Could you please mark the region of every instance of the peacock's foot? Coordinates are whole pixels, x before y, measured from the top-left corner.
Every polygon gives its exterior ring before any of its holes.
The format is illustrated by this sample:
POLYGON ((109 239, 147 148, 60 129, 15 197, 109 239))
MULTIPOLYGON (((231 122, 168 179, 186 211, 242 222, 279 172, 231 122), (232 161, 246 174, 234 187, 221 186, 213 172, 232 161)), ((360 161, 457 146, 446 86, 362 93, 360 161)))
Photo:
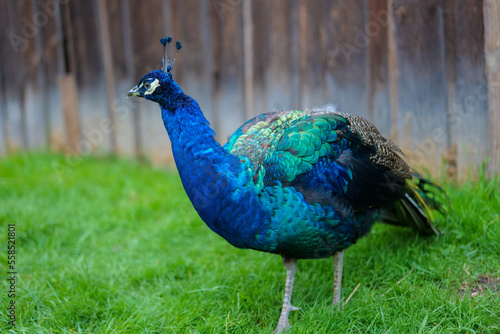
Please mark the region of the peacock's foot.
POLYGON ((289 323, 288 319, 284 322, 279 322, 277 327, 273 333, 276 334, 280 334, 287 333, 291 327, 290 323, 289 323))
MULTIPOLYGON (((278 325, 274 332, 276 334, 282 334, 288 332, 291 327, 291 325, 287 315, 287 317, 282 319, 282 317, 280 317, 280 319, 278 323, 278 325)), ((292 311, 296 311, 301 309, 300 307, 296 307, 292 305, 290 305, 289 308, 289 312, 292 311)))

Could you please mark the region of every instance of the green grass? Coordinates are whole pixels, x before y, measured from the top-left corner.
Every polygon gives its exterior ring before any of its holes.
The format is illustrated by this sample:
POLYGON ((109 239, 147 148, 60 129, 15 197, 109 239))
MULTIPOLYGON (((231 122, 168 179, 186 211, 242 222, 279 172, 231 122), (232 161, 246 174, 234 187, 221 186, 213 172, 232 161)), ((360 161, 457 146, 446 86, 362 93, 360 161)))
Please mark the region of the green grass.
MULTIPOLYGON (((0 161, 0 269, 6 273, 6 252, 7 224, 16 223, 16 268, 18 273, 16 285, 17 328, 9 332, 6 312, 8 283, 4 278, 0 285, 0 332, 33 333, 271 333, 277 324, 284 290, 285 272, 280 257, 250 250, 236 249, 208 229, 195 212, 187 198, 175 170, 154 168, 125 160, 87 157, 68 161, 61 155, 33 154, 13 156, 0 161)), ((344 261, 343 302, 359 286, 343 309, 331 313, 333 264, 331 259, 300 261, 294 289, 293 304, 303 309, 291 314, 292 333, 500 333, 500 282, 484 283, 500 278, 500 181, 480 178, 457 187, 445 185, 457 214, 438 220, 437 225, 446 233, 439 237, 422 237, 407 229, 380 225, 346 252, 344 261)))

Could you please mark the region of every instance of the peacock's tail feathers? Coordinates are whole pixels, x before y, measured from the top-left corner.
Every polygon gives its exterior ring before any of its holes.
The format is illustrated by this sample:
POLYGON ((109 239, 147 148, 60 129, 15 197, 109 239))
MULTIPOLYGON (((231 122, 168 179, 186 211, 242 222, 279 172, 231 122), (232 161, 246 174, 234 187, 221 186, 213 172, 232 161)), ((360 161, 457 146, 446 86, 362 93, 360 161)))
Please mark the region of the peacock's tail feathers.
POLYGON ((443 234, 434 226, 435 216, 435 211, 439 212, 444 215, 448 213, 450 205, 447 195, 439 186, 417 174, 413 174, 413 178, 406 180, 405 188, 406 192, 402 198, 390 207, 384 209, 381 218, 382 222, 394 225, 404 226, 408 226, 428 234, 443 234))

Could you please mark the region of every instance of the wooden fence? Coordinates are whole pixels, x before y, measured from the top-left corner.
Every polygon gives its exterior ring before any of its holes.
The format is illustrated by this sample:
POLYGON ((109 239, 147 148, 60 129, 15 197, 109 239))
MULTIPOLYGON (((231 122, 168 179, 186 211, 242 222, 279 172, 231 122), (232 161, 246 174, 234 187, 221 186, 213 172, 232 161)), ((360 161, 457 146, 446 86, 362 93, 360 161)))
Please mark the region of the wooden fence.
POLYGON ((171 158, 169 143, 156 105, 124 97, 146 72, 160 67, 162 50, 158 39, 168 35, 183 41, 184 47, 176 62, 174 77, 187 93, 196 98, 216 131, 221 142, 249 117, 271 110, 312 107, 335 104, 340 111, 358 114, 371 120, 381 131, 402 146, 413 161, 429 166, 438 166, 444 156, 451 171, 464 168, 490 158, 489 169, 500 170, 500 4, 495 0, 166 0, 134 1, 130 0, 8 0, 0 2, 0 156, 18 150, 64 150, 75 155, 112 152, 128 156, 144 155, 159 163, 171 158))

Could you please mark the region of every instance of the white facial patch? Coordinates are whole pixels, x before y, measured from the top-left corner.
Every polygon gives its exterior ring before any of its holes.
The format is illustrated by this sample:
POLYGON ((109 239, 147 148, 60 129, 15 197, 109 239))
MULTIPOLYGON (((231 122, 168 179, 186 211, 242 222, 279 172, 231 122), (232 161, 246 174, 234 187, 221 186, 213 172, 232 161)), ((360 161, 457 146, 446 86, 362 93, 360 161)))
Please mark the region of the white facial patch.
POLYGON ((157 79, 155 79, 151 84, 149 89, 145 91, 144 95, 148 95, 153 93, 156 89, 156 88, 160 86, 159 80, 157 79))

